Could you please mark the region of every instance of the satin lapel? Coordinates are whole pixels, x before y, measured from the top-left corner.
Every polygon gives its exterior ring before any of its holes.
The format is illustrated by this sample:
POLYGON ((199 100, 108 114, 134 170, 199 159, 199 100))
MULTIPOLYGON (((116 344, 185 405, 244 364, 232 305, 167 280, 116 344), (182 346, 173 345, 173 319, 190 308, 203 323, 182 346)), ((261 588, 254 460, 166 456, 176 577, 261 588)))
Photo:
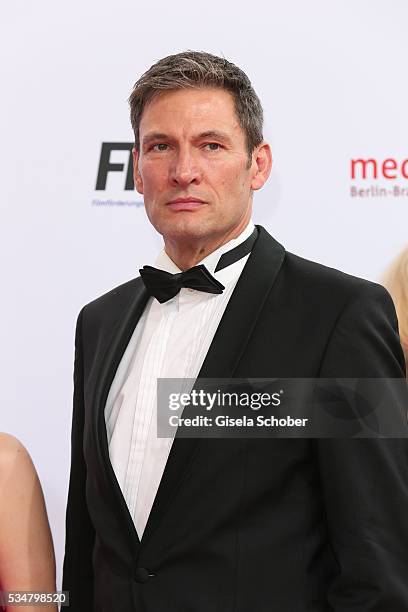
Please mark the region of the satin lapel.
POLYGON ((228 304, 200 372, 198 378, 227 378, 232 377, 253 331, 257 323, 258 318, 283 262, 285 255, 285 250, 283 246, 269 235, 262 226, 258 226, 259 235, 228 304))
POLYGON ((101 363, 94 394, 96 437, 100 461, 107 483, 108 489, 114 493, 120 505, 122 516, 134 545, 138 546, 140 541, 126 503, 119 485, 110 460, 104 411, 109 390, 119 364, 139 319, 146 305, 149 296, 141 281, 140 286, 136 291, 134 298, 119 318, 117 325, 112 331, 111 338, 101 363))
MULTIPOLYGON (((267 233, 263 227, 258 226, 259 235, 232 295, 219 325, 199 374, 198 378, 231 378, 241 358, 269 292, 273 285, 285 257, 285 249, 267 233)), ((157 527, 169 504, 188 475, 190 467, 199 448, 199 438, 179 438, 176 434, 142 539, 143 546, 157 527)))

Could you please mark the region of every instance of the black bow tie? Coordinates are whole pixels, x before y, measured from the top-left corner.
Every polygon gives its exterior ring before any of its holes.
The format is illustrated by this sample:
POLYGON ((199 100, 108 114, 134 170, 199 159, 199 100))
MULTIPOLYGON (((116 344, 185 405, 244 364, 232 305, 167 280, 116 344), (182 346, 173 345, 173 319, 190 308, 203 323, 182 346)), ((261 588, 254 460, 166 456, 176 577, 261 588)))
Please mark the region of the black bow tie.
MULTIPOLYGON (((174 274, 149 266, 145 266, 139 271, 143 281, 149 293, 161 303, 165 302, 177 295, 182 287, 215 294, 221 294, 225 287, 211 275, 205 266, 201 264, 193 267, 183 272, 174 274)), ((249 253, 257 237, 258 231, 256 227, 253 233, 243 242, 226 253, 222 255, 215 269, 216 272, 234 263, 249 253)))
POLYGON ((140 271, 143 281, 150 294, 155 297, 161 303, 166 302, 179 293, 180 289, 184 287, 215 294, 221 294, 225 287, 211 275, 204 265, 198 265, 180 273, 174 274, 149 266, 145 266, 140 271))

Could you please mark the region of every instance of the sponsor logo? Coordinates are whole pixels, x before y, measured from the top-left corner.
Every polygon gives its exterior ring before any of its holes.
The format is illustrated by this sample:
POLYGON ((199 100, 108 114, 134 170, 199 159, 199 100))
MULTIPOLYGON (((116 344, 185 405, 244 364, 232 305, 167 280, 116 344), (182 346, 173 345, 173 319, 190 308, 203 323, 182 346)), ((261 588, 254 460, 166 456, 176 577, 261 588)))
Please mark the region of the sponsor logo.
POLYGON ((379 159, 372 157, 363 158, 359 157, 350 160, 350 177, 353 182, 350 187, 350 196, 354 198, 381 197, 379 198, 395 198, 408 197, 408 159, 399 160, 392 158, 379 159))
POLYGON ((125 207, 132 206, 141 207, 144 205, 142 199, 130 198, 123 197, 131 193, 138 196, 134 189, 133 174, 133 159, 132 154, 133 142, 103 142, 101 146, 95 188, 95 192, 98 192, 92 200, 92 205, 100 207, 105 206, 110 207, 114 206, 125 207))

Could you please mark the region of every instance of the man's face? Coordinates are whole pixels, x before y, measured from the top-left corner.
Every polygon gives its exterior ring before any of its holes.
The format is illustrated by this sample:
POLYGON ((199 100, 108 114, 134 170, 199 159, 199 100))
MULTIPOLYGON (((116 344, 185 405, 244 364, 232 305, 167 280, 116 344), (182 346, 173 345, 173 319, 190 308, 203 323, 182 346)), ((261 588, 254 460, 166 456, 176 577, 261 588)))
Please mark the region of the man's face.
POLYGON ((140 152, 134 150, 135 184, 137 191, 143 195, 148 218, 157 231, 169 240, 198 239, 220 239, 240 226, 244 227, 250 218, 252 205, 251 190, 260 187, 254 178, 258 170, 254 154, 249 168, 245 136, 236 116, 232 95, 225 90, 210 88, 198 89, 185 89, 166 92, 153 99, 144 109, 139 128, 140 152))

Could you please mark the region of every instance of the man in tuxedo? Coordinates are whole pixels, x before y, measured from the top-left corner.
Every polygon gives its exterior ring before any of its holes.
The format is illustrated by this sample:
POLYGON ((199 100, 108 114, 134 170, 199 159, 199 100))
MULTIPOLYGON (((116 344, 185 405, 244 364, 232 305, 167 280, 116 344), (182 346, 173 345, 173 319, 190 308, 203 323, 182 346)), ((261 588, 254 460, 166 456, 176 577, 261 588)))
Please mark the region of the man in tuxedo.
MULTIPOLYGON (((156 429, 156 383, 158 378, 404 378, 404 362, 393 304, 387 292, 380 286, 303 259, 288 252, 261 227, 251 223, 253 192, 263 187, 272 167, 271 149, 262 136, 262 108, 247 76, 231 62, 207 53, 188 51, 158 60, 136 83, 130 98, 132 125, 135 133, 134 186, 143 195, 148 218, 165 241, 154 267, 144 266, 140 275, 82 307, 76 324, 72 460, 67 511, 63 588, 70 591, 70 608, 76 612, 346 612, 406 612, 408 608, 408 453, 406 439, 278 438, 159 438, 156 429)), ((404 397, 390 397, 390 411, 406 410, 404 397)))

